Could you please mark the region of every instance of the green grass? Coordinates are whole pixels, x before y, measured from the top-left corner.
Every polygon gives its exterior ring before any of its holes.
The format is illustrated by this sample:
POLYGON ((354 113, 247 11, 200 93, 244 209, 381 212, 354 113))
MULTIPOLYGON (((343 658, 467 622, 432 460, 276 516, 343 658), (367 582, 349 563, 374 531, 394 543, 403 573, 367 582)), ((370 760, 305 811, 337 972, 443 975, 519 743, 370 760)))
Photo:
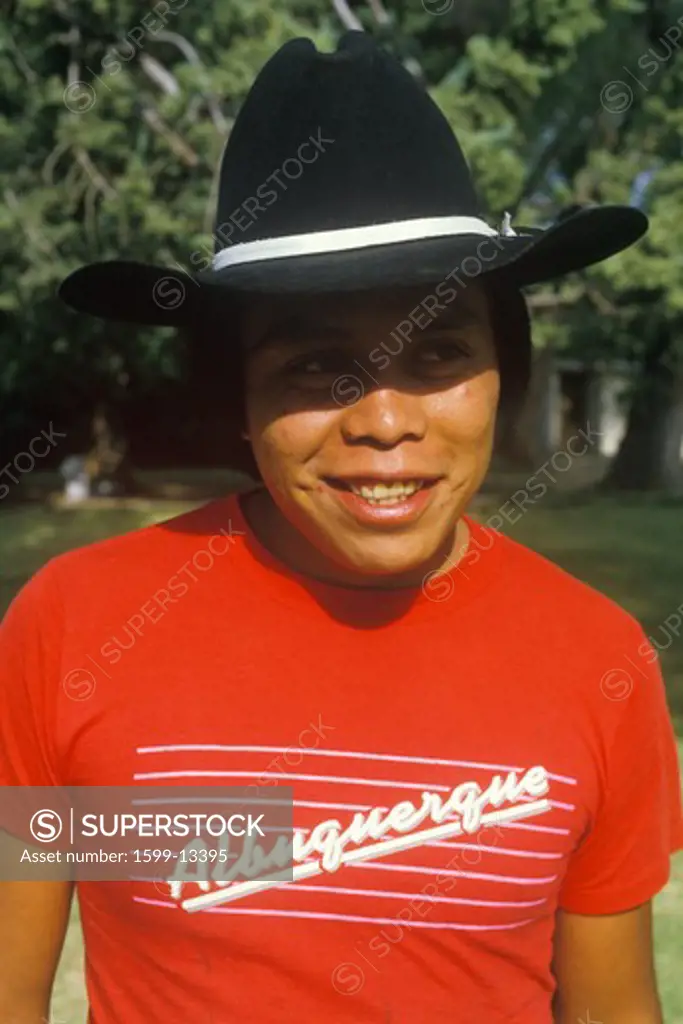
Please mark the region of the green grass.
POLYGON ((174 516, 198 503, 139 501, 134 509, 73 509, 55 510, 39 505, 16 505, 6 509, 0 509, 0 614, 2 614, 18 589, 48 559, 71 549, 134 530, 145 525, 174 516))
MULTIPOLYGON (((648 633, 665 642, 658 629, 683 601, 683 503, 648 498, 589 498, 571 495, 550 497, 527 509, 525 515, 505 532, 544 555, 609 596, 640 619, 648 633)), ((57 553, 170 517, 197 502, 142 502, 134 509, 78 510, 53 511, 40 506, 17 506, 0 510, 0 612, 6 607, 14 593, 41 564, 57 553)), ((683 856, 675 859, 671 882, 656 901, 656 951, 659 981, 667 1024, 683 1024, 683 856)), ((53 1008, 54 1019, 77 1024, 85 1019, 81 964, 82 952, 75 910, 56 985, 53 1008)), ((661 657, 672 711, 679 736, 683 735, 683 639, 675 639, 661 657)), ((477 517, 485 519, 500 503, 488 495, 477 509, 477 517)))

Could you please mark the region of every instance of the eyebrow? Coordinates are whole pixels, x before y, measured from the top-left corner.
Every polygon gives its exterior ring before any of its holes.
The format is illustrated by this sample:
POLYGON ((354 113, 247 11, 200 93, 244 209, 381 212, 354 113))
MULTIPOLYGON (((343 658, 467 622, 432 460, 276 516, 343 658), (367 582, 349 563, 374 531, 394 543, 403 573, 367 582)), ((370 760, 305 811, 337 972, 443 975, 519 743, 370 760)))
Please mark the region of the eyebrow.
POLYGON ((293 346, 313 341, 330 343, 348 340, 350 336, 349 331, 329 323, 317 322, 299 314, 293 314, 277 321, 270 325, 262 335, 256 339, 250 347, 250 351, 261 350, 283 344, 293 346))
MULTIPOLYGON (((279 346, 297 347, 312 342, 327 344, 348 342, 352 334, 348 330, 332 323, 323 321, 316 321, 303 314, 291 314, 273 322, 249 347, 250 352, 261 351, 279 346)), ((439 313, 423 328, 417 327, 419 334, 424 335, 442 332, 453 328, 469 326, 479 322, 479 317, 474 310, 466 306, 450 307, 446 313, 439 313)), ((408 314, 403 321, 398 321, 394 329, 408 318, 408 314)))
POLYGON ((477 313, 469 307, 462 306, 457 308, 451 308, 446 312, 437 312, 429 323, 423 328, 417 328, 423 333, 435 332, 441 330, 446 330, 450 328, 468 326, 478 323, 480 319, 477 313))

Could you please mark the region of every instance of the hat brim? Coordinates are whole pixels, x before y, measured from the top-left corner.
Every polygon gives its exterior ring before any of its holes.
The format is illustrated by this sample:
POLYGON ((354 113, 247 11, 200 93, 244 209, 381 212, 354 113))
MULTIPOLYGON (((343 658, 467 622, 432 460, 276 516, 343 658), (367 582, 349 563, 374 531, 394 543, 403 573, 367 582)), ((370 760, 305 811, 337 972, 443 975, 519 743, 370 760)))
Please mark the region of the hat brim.
POLYGON ((91 264, 71 274, 60 286, 59 297, 74 310, 107 320, 157 326, 180 326, 191 321, 216 295, 257 294, 314 294, 434 284, 448 279, 457 287, 484 275, 503 273, 515 287, 522 288, 549 281, 598 263, 632 245, 646 233, 649 223, 643 212, 627 206, 605 206, 582 209, 546 229, 524 229, 524 234, 489 237, 462 235, 417 240, 345 251, 262 260, 193 274, 176 269, 120 260, 91 264))

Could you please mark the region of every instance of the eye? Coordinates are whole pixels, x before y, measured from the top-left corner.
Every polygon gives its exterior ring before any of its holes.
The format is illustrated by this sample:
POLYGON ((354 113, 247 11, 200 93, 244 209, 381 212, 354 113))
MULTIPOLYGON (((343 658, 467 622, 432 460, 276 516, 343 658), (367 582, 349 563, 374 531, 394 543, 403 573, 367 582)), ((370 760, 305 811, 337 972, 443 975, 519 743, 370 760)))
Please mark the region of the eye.
POLYGON ((313 374, 324 372, 324 360, 318 357, 307 356, 301 357, 289 363, 287 369, 294 373, 313 374))
POLYGON ((457 341, 450 339, 429 341, 420 346, 416 358, 421 368, 433 372, 453 372, 455 365, 460 364, 471 355, 471 349, 462 341, 457 341))
POLYGON ((327 349, 305 353, 289 361, 285 368, 286 374, 298 382, 315 386, 326 386, 329 379, 333 379, 341 373, 348 362, 348 358, 344 359, 342 354, 334 350, 327 349))

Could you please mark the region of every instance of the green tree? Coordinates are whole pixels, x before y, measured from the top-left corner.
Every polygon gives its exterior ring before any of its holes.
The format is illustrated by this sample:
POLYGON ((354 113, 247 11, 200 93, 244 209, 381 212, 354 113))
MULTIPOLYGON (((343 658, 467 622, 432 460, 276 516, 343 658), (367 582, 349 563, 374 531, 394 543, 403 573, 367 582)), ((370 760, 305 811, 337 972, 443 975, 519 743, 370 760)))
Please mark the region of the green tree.
MULTIPOLYGON (((539 341, 579 354, 587 362, 620 359, 630 367, 632 381, 627 432, 609 478, 610 485, 629 488, 679 488, 683 430, 682 303, 683 175, 683 78, 678 52, 683 41, 683 5, 679 3, 595 2, 588 0, 511 0, 504 13, 482 10, 480 28, 467 39, 435 91, 462 136, 490 210, 511 209, 523 223, 544 223, 571 203, 630 203, 644 207, 652 222, 647 240, 609 261, 530 298, 542 306, 555 305, 554 314, 539 324, 539 341)), ((469 12, 456 7, 448 17, 461 24, 469 12)))
POLYGON ((139 260, 188 266, 189 254, 200 247, 210 249, 216 168, 235 115, 258 69, 279 46, 294 35, 314 35, 324 44, 331 42, 313 19, 316 4, 292 2, 275 7, 267 0, 234 0, 211 8, 181 0, 139 6, 130 0, 23 0, 0 29, 0 196, 0 404, 6 409, 4 435, 25 428, 39 410, 59 407, 77 417, 105 406, 113 414, 133 398, 155 394, 180 375, 180 342, 168 330, 137 330, 73 316, 55 298, 55 289, 66 274, 87 262, 130 255, 139 260))
POLYGON ((457 0, 227 0, 211 9, 182 0, 145 6, 122 0, 113 12, 109 0, 23 0, 0 30, 0 85, 5 101, 0 120, 0 317, 0 399, 10 410, 4 421, 12 426, 60 397, 65 407, 92 411, 102 401, 113 407, 168 389, 182 372, 179 341, 162 331, 121 328, 71 317, 54 299, 55 286, 66 273, 85 262, 131 254, 137 259, 186 266, 188 253, 210 250, 216 167, 233 119, 258 69, 284 40, 305 33, 330 50, 343 28, 362 27, 390 46, 433 94, 458 132, 476 176, 488 215, 495 221, 508 209, 520 223, 546 223, 571 203, 637 201, 653 219, 649 240, 598 267, 531 297, 533 303, 557 308, 537 323, 538 342, 578 350, 586 360, 622 356, 634 370, 630 427, 612 477, 620 486, 674 485, 678 467, 680 384, 681 255, 681 73, 675 49, 648 51, 683 21, 681 0, 457 0))

